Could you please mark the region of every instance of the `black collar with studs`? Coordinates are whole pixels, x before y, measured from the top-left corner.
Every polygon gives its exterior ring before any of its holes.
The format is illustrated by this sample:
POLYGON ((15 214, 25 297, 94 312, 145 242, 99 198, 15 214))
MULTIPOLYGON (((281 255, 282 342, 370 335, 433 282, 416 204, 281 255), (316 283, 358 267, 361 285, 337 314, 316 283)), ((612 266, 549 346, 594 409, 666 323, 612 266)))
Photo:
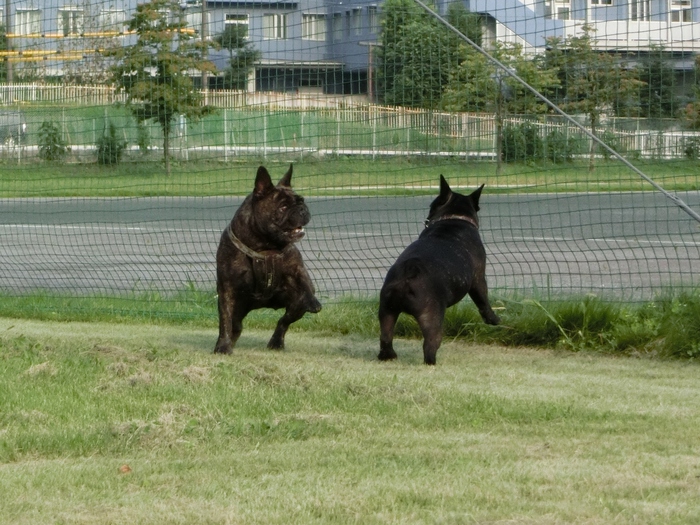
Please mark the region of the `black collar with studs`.
POLYGON ((463 215, 448 215, 440 217, 434 219, 426 219, 424 224, 426 228, 438 222, 446 220, 461 220, 467 222, 473 226, 478 229, 479 227, 477 221, 470 217, 463 215))

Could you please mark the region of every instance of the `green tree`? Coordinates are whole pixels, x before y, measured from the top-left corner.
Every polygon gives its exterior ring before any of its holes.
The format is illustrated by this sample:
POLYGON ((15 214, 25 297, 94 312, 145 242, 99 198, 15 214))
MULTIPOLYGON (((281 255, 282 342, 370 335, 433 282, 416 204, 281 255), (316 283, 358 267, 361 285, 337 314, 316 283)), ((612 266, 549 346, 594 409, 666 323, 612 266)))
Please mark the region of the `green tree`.
POLYGON ((229 50, 229 66, 224 73, 223 84, 223 89, 246 89, 248 78, 250 72, 254 67, 255 62, 261 58, 261 52, 255 49, 253 45, 247 38, 247 26, 235 24, 225 25, 224 31, 213 39, 220 47, 229 50))
POLYGON ((676 93, 675 74, 667 59, 668 55, 663 46, 652 45, 647 55, 641 58, 637 67, 639 80, 644 83, 639 89, 640 116, 651 118, 676 118, 680 107, 679 99, 676 93))
POLYGON ((170 20, 171 13, 182 15, 178 3, 173 0, 152 0, 147 3, 138 5, 128 27, 138 38, 134 45, 108 51, 107 55, 115 59, 115 64, 111 69, 112 79, 118 89, 127 94, 126 106, 140 123, 148 119, 158 122, 163 132, 163 148, 166 173, 170 175, 169 147, 172 128, 179 115, 196 120, 211 112, 212 108, 204 105, 202 94, 194 90, 191 72, 215 71, 214 64, 203 58, 205 51, 213 44, 196 39, 185 30, 186 24, 182 16, 174 20, 170 20))
MULTIPOLYGON (((566 112, 585 114, 588 118, 592 134, 596 136, 603 114, 612 114, 624 107, 627 114, 634 113, 635 103, 638 99, 634 96, 642 84, 637 78, 637 71, 626 67, 613 55, 596 50, 592 27, 585 25, 581 35, 572 37, 565 40, 555 37, 548 39, 548 49, 545 61, 549 66, 558 68, 563 91, 558 94, 560 107, 566 112)), ((589 171, 593 171, 595 167, 596 141, 591 141, 589 171)))
POLYGON ((105 126, 102 136, 98 138, 96 142, 97 152, 97 160, 100 165, 116 165, 121 161, 122 155, 127 146, 127 140, 118 138, 116 128, 113 122, 109 121, 108 126, 105 122, 105 126))
MULTIPOLYGON (((10 48, 6 30, 3 22, 0 22, 0 51, 8 51, 10 48)), ((9 60, 9 57, 0 57, 0 82, 5 82, 7 79, 7 60, 9 60)))
MULTIPOLYGON (((503 127, 504 117, 508 114, 536 114, 548 111, 547 105, 538 98, 520 82, 506 71, 499 70, 495 64, 471 46, 465 44, 460 47, 460 56, 459 65, 453 70, 441 101, 441 106, 448 111, 491 112, 495 113, 496 127, 497 173, 501 172, 503 155, 503 127)), ((538 58, 530 58, 525 56, 519 44, 497 43, 491 54, 512 72, 538 91, 550 89, 558 85, 557 70, 538 58)))
MULTIPOLYGON (((478 45, 482 46, 483 34, 482 18, 479 14, 468 11, 461 2, 454 2, 449 4, 446 17, 449 23, 458 30, 462 34, 478 45)), ((465 41, 457 35, 453 34, 455 50, 465 41)))
POLYGON ((697 81, 700 76, 700 56, 696 56, 694 67, 696 80, 695 95, 696 100, 687 104, 683 109, 681 116, 684 123, 688 128, 697 130, 700 129, 700 86, 697 81))
POLYGON ((63 159, 70 151, 70 149, 65 141, 62 137, 61 131, 55 122, 48 121, 44 121, 39 128, 38 133, 39 157, 48 161, 54 161, 63 159))
POLYGON ((442 62, 440 54, 445 52, 446 36, 445 30, 441 32, 434 21, 416 4, 410 0, 387 0, 384 5, 384 16, 382 21, 381 46, 377 49, 378 69, 378 93, 380 100, 386 104, 413 107, 432 107, 437 104, 448 70, 441 71, 442 62))
MULTIPOLYGON (((438 107, 449 78, 451 69, 457 65, 459 47, 462 40, 411 0, 386 0, 383 10, 382 29, 380 37, 381 43, 376 52, 378 63, 378 94, 381 101, 387 104, 413 107, 434 108, 438 107)), ((452 3, 448 10, 448 21, 454 26, 473 40, 481 42, 481 29, 478 16, 469 12, 459 3, 452 3)))

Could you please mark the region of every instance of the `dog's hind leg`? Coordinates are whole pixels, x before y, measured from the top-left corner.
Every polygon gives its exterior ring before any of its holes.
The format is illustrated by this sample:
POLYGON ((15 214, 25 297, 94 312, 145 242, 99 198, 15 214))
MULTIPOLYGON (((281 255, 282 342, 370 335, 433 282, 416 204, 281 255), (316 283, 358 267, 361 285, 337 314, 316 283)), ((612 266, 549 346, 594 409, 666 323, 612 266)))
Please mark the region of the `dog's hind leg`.
POLYGON ((436 354, 441 344, 442 338, 442 328, 445 311, 443 307, 442 309, 428 309, 424 311, 416 318, 422 333, 424 339, 423 343, 424 363, 428 365, 436 365, 436 354))
POLYGON ((377 358, 382 361, 396 359, 397 355, 393 348, 393 342, 394 330, 399 314, 398 312, 391 311, 384 305, 380 304, 379 314, 380 332, 380 352, 377 358))

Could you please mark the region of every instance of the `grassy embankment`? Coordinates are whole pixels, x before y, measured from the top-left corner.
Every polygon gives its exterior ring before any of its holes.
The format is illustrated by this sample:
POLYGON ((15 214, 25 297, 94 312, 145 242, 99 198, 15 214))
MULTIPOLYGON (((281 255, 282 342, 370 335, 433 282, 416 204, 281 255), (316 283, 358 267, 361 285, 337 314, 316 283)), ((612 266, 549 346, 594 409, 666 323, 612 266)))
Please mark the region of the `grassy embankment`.
POLYGON ((422 366, 419 341, 400 341, 396 363, 377 363, 375 337, 290 333, 284 353, 264 350, 268 331, 247 330, 232 357, 211 355, 215 331, 193 327, 0 320, 0 523, 19 525, 41 523, 91 524, 238 523, 282 524, 337 523, 485 523, 688 524, 700 522, 698 435, 700 428, 700 394, 696 366, 686 362, 621 359, 599 354, 489 346, 448 340, 438 354, 438 367, 422 366))

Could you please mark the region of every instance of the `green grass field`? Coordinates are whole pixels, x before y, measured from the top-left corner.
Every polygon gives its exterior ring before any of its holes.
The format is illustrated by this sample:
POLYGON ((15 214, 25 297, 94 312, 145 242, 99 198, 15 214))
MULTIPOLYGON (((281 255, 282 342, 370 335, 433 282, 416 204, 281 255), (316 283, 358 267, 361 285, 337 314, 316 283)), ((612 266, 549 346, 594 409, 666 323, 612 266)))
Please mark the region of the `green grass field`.
MULTIPOLYGON (((181 196, 245 195, 250 192, 255 171, 260 164, 266 165, 272 174, 283 174, 290 162, 294 163, 294 187, 306 196, 351 195, 400 195, 435 194, 441 173, 456 188, 473 188, 485 182, 488 192, 565 192, 652 191, 651 186, 619 163, 601 160, 596 171, 589 174, 585 161, 559 165, 551 164, 505 164, 502 174, 496 175, 494 162, 467 162, 457 159, 415 159, 323 158, 295 157, 291 155, 273 158, 251 157, 226 163, 214 161, 174 162, 171 176, 167 177, 160 162, 125 162, 114 167, 102 167, 92 163, 31 163, 19 165, 7 161, 0 165, 0 198, 65 196, 100 197, 127 196, 181 196)), ((700 164, 692 161, 638 163, 642 171, 671 191, 690 191, 700 189, 700 164)))
POLYGON ((425 367, 417 340, 399 340, 397 362, 378 363, 376 339, 357 335, 333 336, 291 330, 283 353, 264 349, 269 331, 247 330, 230 358, 210 354, 217 334, 212 328, 100 323, 40 322, 1 318, 0 333, 0 524, 138 524, 480 523, 691 524, 700 521, 698 434, 700 430, 700 391, 695 363, 612 357, 603 354, 490 346, 448 340, 440 351, 438 367, 425 367))

